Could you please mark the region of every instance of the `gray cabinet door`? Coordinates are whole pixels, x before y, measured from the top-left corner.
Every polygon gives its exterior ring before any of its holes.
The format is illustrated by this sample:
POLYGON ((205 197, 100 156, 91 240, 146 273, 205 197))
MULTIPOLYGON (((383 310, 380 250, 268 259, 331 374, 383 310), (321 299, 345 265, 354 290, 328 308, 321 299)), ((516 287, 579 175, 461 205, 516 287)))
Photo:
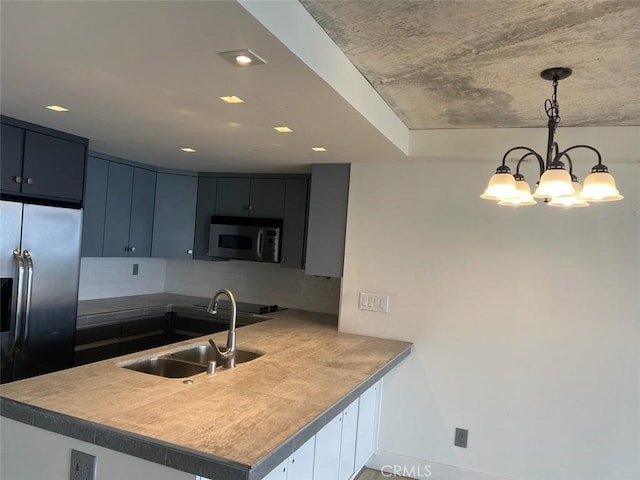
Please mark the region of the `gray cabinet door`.
POLYGON ((211 216, 215 215, 216 211, 216 201, 217 183, 218 179, 214 177, 199 177, 198 182, 197 199, 195 232, 194 247, 194 254, 193 258, 197 260, 211 260, 211 256, 207 256, 211 216))
POLYGON ((249 216, 260 218, 283 218, 285 198, 285 187, 286 181, 283 179, 251 178, 251 187, 249 207, 249 216))
POLYGON ((27 131, 25 135, 25 144, 23 164, 23 174, 22 193, 27 195, 68 200, 78 203, 82 201, 86 152, 86 146, 83 144, 31 131, 27 131))
POLYGON ((249 215, 249 206, 251 187, 251 182, 249 178, 218 178, 217 186, 216 199, 215 214, 221 216, 241 216, 245 217, 249 215))
POLYGON ((133 175, 133 185, 131 201, 131 210, 129 232, 129 256, 136 257, 151 257, 153 226, 156 182, 156 172, 154 171, 135 167, 133 175))
POLYGON ((152 250, 153 257, 191 259, 193 250, 197 196, 197 177, 165 173, 158 173, 157 178, 152 250))
POLYGON ((129 234, 133 180, 133 173, 134 167, 114 162, 109 162, 106 206, 105 214, 103 254, 106 257, 128 257, 129 245, 129 234))
POLYGON ((101 257, 103 254, 103 247, 105 216, 109 162, 106 160, 89 156, 87 162, 85 185, 84 206, 81 255, 84 257, 101 257))
POLYGON ((24 137, 25 133, 24 129, 4 124, 1 124, 0 143, 1 152, 0 157, 0 172, 1 190, 5 192, 15 193, 20 192, 21 185, 16 179, 22 176, 23 153, 24 147, 24 137))
POLYGON ((346 224, 350 172, 350 164, 328 164, 326 165, 313 165, 309 201, 309 217, 307 239, 305 272, 310 275, 334 277, 341 277, 343 271, 346 224))
POLYGON ((304 268, 305 238, 308 191, 308 179, 287 179, 286 184, 282 239, 282 245, 281 266, 286 268, 299 269, 304 268))

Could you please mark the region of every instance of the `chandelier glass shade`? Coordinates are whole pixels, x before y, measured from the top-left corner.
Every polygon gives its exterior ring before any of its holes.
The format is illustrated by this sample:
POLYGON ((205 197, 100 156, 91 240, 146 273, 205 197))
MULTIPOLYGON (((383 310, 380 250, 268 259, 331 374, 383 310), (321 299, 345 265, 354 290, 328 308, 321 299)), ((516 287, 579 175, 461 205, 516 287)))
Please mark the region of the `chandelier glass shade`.
POLYGON ((553 97, 545 101, 545 109, 548 119, 548 132, 547 151, 544 158, 529 147, 519 146, 511 148, 504 154, 501 165, 497 168, 481 198, 495 201, 500 205, 519 207, 537 204, 536 199, 542 199, 547 205, 565 208, 585 207, 592 203, 621 200, 623 196, 617 190, 613 176, 608 172, 608 168, 602 162, 600 152, 590 145, 576 145, 561 151, 554 139, 556 129, 560 121, 559 108, 557 100, 557 89, 559 80, 566 78, 573 72, 570 68, 556 67, 541 71, 541 77, 553 82, 553 97), (597 164, 593 166, 590 174, 586 177, 582 186, 573 173, 573 162, 568 152, 582 148, 597 155, 597 164), (529 186, 520 172, 521 164, 533 157, 538 161, 540 177, 533 195, 529 186), (506 164, 508 156, 515 152, 522 154, 517 162, 516 173, 511 175, 511 169, 506 164), (570 166, 567 171, 564 161, 570 166))

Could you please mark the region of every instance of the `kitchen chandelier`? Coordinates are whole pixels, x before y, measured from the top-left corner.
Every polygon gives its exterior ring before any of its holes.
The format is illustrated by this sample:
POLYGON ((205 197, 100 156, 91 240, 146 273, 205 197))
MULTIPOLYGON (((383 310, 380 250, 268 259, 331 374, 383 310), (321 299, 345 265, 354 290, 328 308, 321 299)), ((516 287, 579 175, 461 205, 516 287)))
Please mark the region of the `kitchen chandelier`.
POLYGON ((501 165, 497 168, 481 198, 497 201, 498 205, 517 206, 533 205, 537 203, 535 198, 543 199, 548 205, 562 207, 586 207, 592 202, 620 201, 623 197, 616 188, 614 179, 602 161, 600 152, 594 147, 587 145, 574 145, 562 151, 554 140, 555 132, 560 120, 557 92, 558 82, 571 75, 572 69, 563 67, 556 67, 541 71, 541 77, 553 83, 553 96, 545 101, 545 109, 548 119, 548 134, 547 151, 545 160, 536 152, 529 147, 519 146, 511 148, 504 154, 501 165), (590 174, 586 177, 582 186, 573 173, 573 163, 568 153, 576 149, 587 149, 597 154, 597 164, 593 166, 590 174), (521 163, 534 156, 539 162, 540 175, 536 190, 532 196, 530 187, 520 172, 521 163), (526 152, 518 160, 515 174, 511 174, 511 170, 506 164, 507 156, 518 149, 526 152), (562 160, 567 160, 569 167, 568 173, 562 160))

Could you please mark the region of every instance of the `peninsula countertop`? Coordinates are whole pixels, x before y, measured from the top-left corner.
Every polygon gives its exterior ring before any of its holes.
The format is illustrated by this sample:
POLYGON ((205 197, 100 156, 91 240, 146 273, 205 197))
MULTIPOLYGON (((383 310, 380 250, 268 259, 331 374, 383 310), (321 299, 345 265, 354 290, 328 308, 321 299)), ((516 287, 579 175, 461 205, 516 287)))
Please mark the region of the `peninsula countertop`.
MULTIPOLYGON (((186 385, 182 379, 170 379, 121 368, 126 363, 207 343, 208 336, 0 386, 3 416, 44 428, 194 474, 213 477, 223 474, 230 479, 261 478, 313 435, 370 386, 376 382, 410 353, 411 343, 341 333, 333 326, 317 320, 311 312, 286 310, 270 314, 273 319, 239 328, 237 332, 238 348, 264 352, 261 357, 230 370, 218 371, 213 377, 202 373, 188 378, 194 382, 186 385)), ((211 336, 224 345, 226 331, 211 336)))

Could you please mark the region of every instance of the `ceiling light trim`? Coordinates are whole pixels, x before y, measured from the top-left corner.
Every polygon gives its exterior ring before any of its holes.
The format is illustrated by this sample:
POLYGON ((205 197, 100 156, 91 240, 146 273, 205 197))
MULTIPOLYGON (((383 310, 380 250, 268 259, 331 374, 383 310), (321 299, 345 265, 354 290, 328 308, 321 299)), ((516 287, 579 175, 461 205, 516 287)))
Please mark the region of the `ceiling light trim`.
POLYGON ((239 67, 243 67, 263 65, 268 62, 250 49, 240 49, 242 50, 237 50, 222 52, 218 54, 227 60, 234 65, 239 67))

